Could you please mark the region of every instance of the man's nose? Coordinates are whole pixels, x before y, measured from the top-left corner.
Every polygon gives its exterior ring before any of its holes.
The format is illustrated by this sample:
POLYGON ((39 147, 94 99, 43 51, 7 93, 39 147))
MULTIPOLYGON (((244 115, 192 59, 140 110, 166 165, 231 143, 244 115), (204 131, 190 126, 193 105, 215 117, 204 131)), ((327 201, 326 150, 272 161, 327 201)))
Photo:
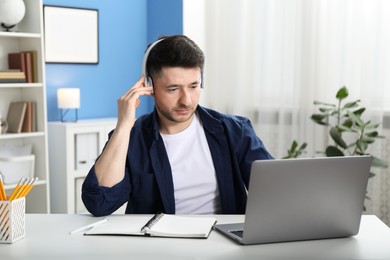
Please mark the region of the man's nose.
POLYGON ((187 90, 181 90, 180 94, 179 103, 185 105, 190 105, 192 101, 191 98, 191 97, 187 90))

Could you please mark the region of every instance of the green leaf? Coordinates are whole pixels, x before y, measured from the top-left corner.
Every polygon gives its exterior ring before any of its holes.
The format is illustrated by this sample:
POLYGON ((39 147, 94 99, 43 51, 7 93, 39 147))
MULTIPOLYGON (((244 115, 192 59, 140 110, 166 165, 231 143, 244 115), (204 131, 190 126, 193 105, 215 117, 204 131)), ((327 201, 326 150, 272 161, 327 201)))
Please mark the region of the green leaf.
POLYGON ((322 107, 318 109, 320 110, 319 111, 323 113, 329 113, 330 111, 334 111, 334 108, 326 108, 322 107))
POLYGON ((347 148, 347 144, 345 142, 342 138, 342 136, 340 132, 340 131, 336 130, 338 129, 334 127, 331 127, 330 132, 329 130, 330 135, 334 141, 335 141, 338 146, 340 146, 345 149, 347 148))
POLYGON ((292 153, 294 153, 298 145, 297 141, 295 139, 292 143, 290 151, 292 153))
POLYGON ((343 109, 348 109, 352 108, 357 107, 359 102, 360 102, 360 100, 356 100, 356 101, 346 103, 343 107, 343 109))
POLYGON ((373 167, 386 168, 388 167, 388 162, 379 158, 378 158, 374 156, 372 156, 373 160, 372 161, 372 165, 373 167))
POLYGON ((348 119, 344 121, 343 126, 350 128, 352 127, 353 123, 351 119, 348 119))
POLYGON ((374 177, 375 175, 376 177, 376 174, 372 172, 370 172, 369 177, 370 178, 374 177))
POLYGON ((282 158, 283 159, 297 158, 298 157, 303 153, 305 148, 306 148, 307 144, 308 143, 303 143, 297 150, 298 144, 296 140, 293 140, 291 147, 287 152, 288 152, 288 155, 282 158))
POLYGON ((339 100, 345 99, 349 95, 348 90, 344 85, 342 88, 340 88, 336 95, 336 98, 339 100))
POLYGON ((316 105, 323 105, 327 106, 336 107, 334 104, 326 103, 318 101, 314 101, 313 104, 316 105))
POLYGON ((348 127, 344 125, 336 125, 336 128, 341 132, 355 132, 353 133, 357 132, 356 130, 351 128, 352 127, 348 127))
POLYGON ((371 144, 375 142, 375 139, 367 137, 363 137, 362 140, 363 141, 367 143, 367 144, 371 144))
POLYGON ((324 125, 328 125, 328 123, 323 121, 324 119, 328 117, 328 115, 318 114, 313 114, 311 117, 312 120, 318 124, 324 125))
POLYGON ((365 135, 369 137, 376 137, 380 134, 376 131, 374 131, 372 132, 366 133, 365 135))
POLYGON ((358 109, 352 112, 356 115, 359 116, 361 116, 363 114, 366 109, 367 108, 361 108, 359 109, 358 109))
POLYGON ((329 146, 326 148, 326 152, 325 152, 327 157, 344 156, 344 153, 336 147, 334 146, 329 146))
POLYGON ((370 124, 369 124, 364 128, 369 129, 375 129, 379 127, 381 125, 379 124, 375 124, 370 122, 370 124))
POLYGON ((303 150, 306 149, 307 145, 307 144, 305 141, 299 148, 299 150, 303 150))
POLYGON ((310 117, 314 120, 322 120, 328 117, 328 115, 320 114, 314 114, 310 117))
POLYGON ((349 111, 347 111, 347 113, 349 117, 352 121, 354 123, 360 126, 364 125, 363 121, 361 120, 360 116, 356 115, 353 113, 349 111))
POLYGON ((360 151, 360 152, 365 153, 366 150, 368 146, 368 144, 362 140, 359 140, 356 144, 358 148, 360 151))
POLYGON ((330 112, 330 115, 335 116, 336 116, 340 113, 339 112, 338 110, 334 110, 334 112, 333 110, 331 114, 330 112))
POLYGON ((364 129, 365 128, 370 125, 372 125, 371 121, 369 120, 365 123, 364 123, 363 127, 364 125, 364 129))

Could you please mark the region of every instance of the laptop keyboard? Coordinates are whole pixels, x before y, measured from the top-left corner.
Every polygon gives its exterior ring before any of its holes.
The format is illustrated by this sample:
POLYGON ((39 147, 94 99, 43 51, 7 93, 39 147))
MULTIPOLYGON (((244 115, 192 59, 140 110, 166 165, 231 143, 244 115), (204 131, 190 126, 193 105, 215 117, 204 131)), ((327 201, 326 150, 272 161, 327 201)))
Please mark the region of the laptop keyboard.
POLYGON ((243 230, 232 230, 228 232, 232 233, 237 236, 242 238, 243 236, 243 230))

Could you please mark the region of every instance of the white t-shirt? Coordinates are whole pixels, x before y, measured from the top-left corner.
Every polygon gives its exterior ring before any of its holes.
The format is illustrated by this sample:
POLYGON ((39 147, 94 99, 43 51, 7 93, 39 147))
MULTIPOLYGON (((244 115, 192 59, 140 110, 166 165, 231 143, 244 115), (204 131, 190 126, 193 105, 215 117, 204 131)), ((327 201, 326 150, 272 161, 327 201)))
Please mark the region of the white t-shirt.
POLYGON ((220 213, 221 209, 219 193, 215 171, 209 147, 206 138, 203 127, 200 122, 197 114, 188 128, 181 132, 176 134, 161 134, 163 139, 170 163, 173 177, 174 190, 176 210, 176 214, 211 214, 220 213))

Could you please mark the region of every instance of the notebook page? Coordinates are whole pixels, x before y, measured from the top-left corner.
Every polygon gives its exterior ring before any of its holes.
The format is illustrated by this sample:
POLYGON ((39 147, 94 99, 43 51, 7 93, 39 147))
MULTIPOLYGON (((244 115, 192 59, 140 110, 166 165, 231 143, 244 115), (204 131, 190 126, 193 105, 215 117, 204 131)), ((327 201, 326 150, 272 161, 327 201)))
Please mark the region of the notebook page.
POLYGON ((185 216, 169 215, 165 214, 162 218, 151 227, 148 233, 153 236, 179 237, 192 237, 207 238, 210 232, 212 227, 216 221, 215 217, 195 216, 185 216))
POLYGON ((118 216, 113 216, 107 217, 107 222, 103 224, 97 226, 84 233, 86 235, 144 235, 144 233, 141 233, 141 229, 150 218, 150 216, 135 216, 122 215, 118 216))

